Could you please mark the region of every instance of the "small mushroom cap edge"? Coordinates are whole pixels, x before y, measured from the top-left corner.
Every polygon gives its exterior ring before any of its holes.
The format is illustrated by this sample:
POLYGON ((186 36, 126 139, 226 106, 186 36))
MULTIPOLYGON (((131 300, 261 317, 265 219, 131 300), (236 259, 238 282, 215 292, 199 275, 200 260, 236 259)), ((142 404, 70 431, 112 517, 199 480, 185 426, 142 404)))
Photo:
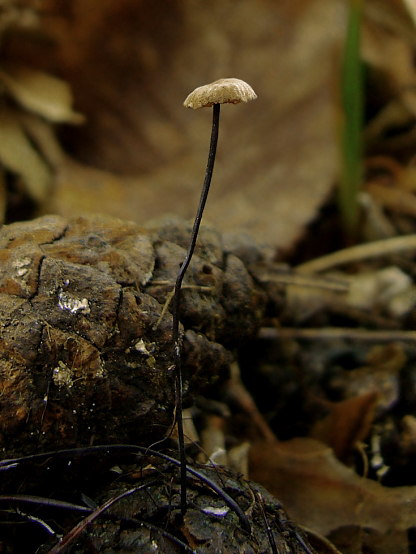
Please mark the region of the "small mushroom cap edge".
POLYGON ((250 85, 244 81, 236 78, 220 79, 214 82, 197 88, 187 96, 184 102, 184 106, 190 108, 197 109, 204 107, 210 107, 215 104, 231 103, 236 104, 242 102, 247 102, 256 98, 256 94, 250 85))

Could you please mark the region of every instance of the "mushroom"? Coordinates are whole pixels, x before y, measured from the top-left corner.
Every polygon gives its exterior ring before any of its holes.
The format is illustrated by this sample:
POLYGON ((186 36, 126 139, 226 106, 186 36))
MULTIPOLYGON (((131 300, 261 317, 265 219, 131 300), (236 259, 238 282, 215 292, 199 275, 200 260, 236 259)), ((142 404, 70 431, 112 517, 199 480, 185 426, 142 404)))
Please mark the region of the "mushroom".
POLYGON ((183 433, 182 410, 182 388, 181 349, 179 337, 179 312, 182 281, 192 258, 203 213, 209 191, 214 166, 218 137, 220 109, 220 104, 229 103, 235 104, 252 100, 258 98, 253 89, 244 81, 234 78, 225 78, 197 88, 185 99, 184 106, 189 108, 196 109, 213 106, 213 119, 210 145, 206 172, 201 195, 186 257, 179 271, 176 282, 174 296, 172 338, 174 346, 174 354, 176 385, 176 418, 178 430, 178 438, 181 467, 181 510, 184 515, 186 509, 186 458, 183 433))
POLYGON ((258 98, 251 86, 239 79, 233 78, 227 78, 218 80, 210 84, 199 87, 189 94, 184 102, 184 106, 188 108, 197 109, 204 107, 210 107, 217 104, 229 103, 236 104, 242 102, 246 102, 258 98))

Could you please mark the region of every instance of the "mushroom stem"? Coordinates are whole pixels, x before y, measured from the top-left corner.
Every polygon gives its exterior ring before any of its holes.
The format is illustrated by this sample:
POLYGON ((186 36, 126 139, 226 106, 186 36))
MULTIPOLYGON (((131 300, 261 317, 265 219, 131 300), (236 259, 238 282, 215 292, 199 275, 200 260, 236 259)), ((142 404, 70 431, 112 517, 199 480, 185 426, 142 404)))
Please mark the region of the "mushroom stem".
POLYGON ((181 354, 181 346, 179 336, 179 314, 182 282, 192 257, 195 247, 204 209, 209 191, 213 172, 218 139, 220 108, 220 104, 213 104, 213 116, 211 138, 206 172, 198 208, 191 235, 189 247, 184 261, 180 269, 176 280, 175 289, 173 311, 173 323, 172 336, 174 347, 174 359, 176 386, 176 418, 178 430, 178 438, 181 467, 181 510, 184 515, 186 511, 186 458, 183 429, 182 410, 182 377, 181 354))

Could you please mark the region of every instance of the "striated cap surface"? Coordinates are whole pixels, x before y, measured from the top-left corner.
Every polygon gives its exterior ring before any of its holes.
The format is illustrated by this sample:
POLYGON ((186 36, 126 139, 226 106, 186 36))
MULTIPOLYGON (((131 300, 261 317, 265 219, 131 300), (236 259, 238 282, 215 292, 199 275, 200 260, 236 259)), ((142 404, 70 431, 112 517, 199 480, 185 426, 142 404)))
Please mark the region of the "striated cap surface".
POLYGON ((196 109, 204 107, 210 107, 214 104, 230 103, 235 104, 242 102, 246 102, 258 98, 251 86, 244 81, 234 78, 225 78, 197 88, 189 94, 184 103, 185 107, 196 109))

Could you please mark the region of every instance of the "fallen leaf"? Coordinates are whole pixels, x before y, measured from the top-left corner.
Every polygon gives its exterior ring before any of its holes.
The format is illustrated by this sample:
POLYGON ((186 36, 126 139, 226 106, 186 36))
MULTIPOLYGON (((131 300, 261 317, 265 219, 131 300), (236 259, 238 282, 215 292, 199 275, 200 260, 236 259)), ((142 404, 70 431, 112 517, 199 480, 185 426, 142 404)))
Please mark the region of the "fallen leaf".
POLYGON ((394 531, 390 533, 382 533, 369 529, 365 529, 355 526, 347 526, 336 530, 329 535, 330 540, 334 542, 341 550, 342 554, 354 554, 371 552, 377 554, 409 554, 409 540, 407 531, 394 531))
POLYGON ((406 486, 391 488, 384 487, 380 483, 361 477, 338 460, 330 448, 315 440, 306 438, 298 438, 285 442, 272 445, 259 443, 254 445, 250 452, 250 478, 260 483, 281 501, 291 517, 297 522, 323 535, 327 535, 332 531, 343 526, 353 525, 362 528, 368 527, 382 533, 405 530, 416 525, 416 486, 406 486))
POLYGON ((29 194, 35 201, 42 202, 46 197, 51 181, 51 174, 48 167, 31 143, 24 131, 17 116, 13 111, 3 107, 0 112, 0 159, 5 168, 18 175, 22 178, 29 194))
MULTIPOLYGON (((339 395, 351 401, 352 422, 359 421, 359 417, 369 416, 371 412, 371 395, 375 395, 372 405, 372 411, 375 412, 375 418, 389 411, 398 402, 400 386, 399 373, 405 367, 407 360, 403 347, 400 343, 390 342, 385 345, 377 345, 371 348, 367 356, 367 365, 356 369, 346 370, 330 379, 329 387, 339 395), (370 395, 367 402, 365 398, 370 395)), ((343 409, 341 404, 341 412, 337 417, 342 417, 343 409)), ((334 446, 330 442, 322 441, 329 445, 334 446)), ((348 410, 348 401, 344 408, 348 410)), ((321 438, 315 434, 313 438, 321 438)), ((367 432, 370 430, 366 424, 367 432)))
POLYGON ((7 200, 7 189, 6 184, 5 173, 4 171, 0 171, 0 225, 4 224, 6 210, 7 200))
POLYGON ((372 390, 371 392, 350 398, 330 405, 329 414, 322 420, 316 422, 310 434, 311 438, 319 440, 332 448, 337 458, 347 464, 351 461, 351 457, 358 443, 363 440, 368 436, 373 420, 378 398, 378 393, 372 390))
POLYGON ((66 132, 67 144, 80 162, 102 170, 92 185, 84 178, 81 194, 71 191, 81 169, 72 164, 74 176, 66 166, 58 177, 48 210, 68 214, 83 211, 99 211, 142 222, 168 212, 192 219, 196 208, 205 171, 211 123, 211 110, 190 111, 183 107, 184 98, 196 87, 223 77, 236 77, 246 80, 254 89, 259 98, 250 105, 226 106, 222 111, 218 152, 212 187, 204 218, 223 230, 251 232, 259 241, 289 247, 302 233, 330 192, 337 173, 337 150, 334 138, 332 84, 337 75, 333 60, 343 41, 346 8, 344 0, 294 0, 282 2, 244 0, 236 6, 226 3, 182 1, 176 3, 115 0, 97 3, 93 0, 72 0, 70 19, 61 2, 49 2, 54 18, 44 18, 44 28, 57 43, 56 49, 36 46, 27 52, 20 43, 7 51, 14 61, 22 60, 49 72, 48 66, 59 67, 62 77, 71 84, 78 110, 87 116, 87 125, 66 132), (118 198, 113 203, 113 195, 125 198, 124 211, 118 198))
POLYGON ((412 216, 415 217, 416 213, 416 196, 410 192, 398 187, 390 187, 384 186, 375 182, 370 182, 366 184, 366 189, 378 202, 391 211, 412 216))
POLYGON ((84 117, 72 110, 73 97, 69 85, 64 81, 46 73, 21 66, 14 66, 0 71, 0 81, 14 100, 24 108, 29 111, 37 114, 52 122, 81 123, 84 121, 84 117))

